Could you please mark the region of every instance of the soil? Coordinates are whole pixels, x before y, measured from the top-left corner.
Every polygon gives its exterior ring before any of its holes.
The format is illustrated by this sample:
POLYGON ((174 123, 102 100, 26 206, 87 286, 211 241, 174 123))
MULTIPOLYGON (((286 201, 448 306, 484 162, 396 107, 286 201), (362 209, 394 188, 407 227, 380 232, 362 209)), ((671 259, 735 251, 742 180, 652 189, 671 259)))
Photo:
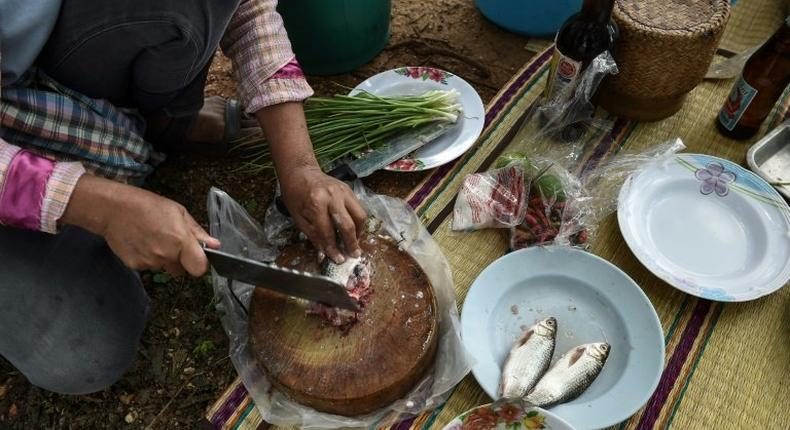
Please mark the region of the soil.
MULTIPOLYGON (((0 429, 198 429, 206 410, 237 375, 228 357, 228 342, 214 307, 210 281, 206 279, 169 280, 165 274, 143 273, 143 282, 154 304, 154 313, 145 332, 136 363, 121 380, 107 390, 87 396, 66 396, 50 393, 33 386, 8 363, 0 359, 0 429)), ((487 103, 497 91, 534 53, 525 49, 526 38, 501 30, 483 18, 469 0, 440 0, 429 2, 393 0, 391 38, 387 48, 371 62, 350 73, 328 77, 307 77, 318 95, 329 95, 344 90, 336 85, 352 86, 378 72, 405 65, 426 65, 446 69, 469 81, 487 103)), ((270 202, 275 182, 273 174, 253 175, 238 172, 239 159, 173 154, 148 181, 146 187, 181 203, 205 226, 206 222, 206 195, 211 185, 225 190, 260 220, 270 202)), ((403 174, 379 172, 364 182, 378 193, 403 196, 424 177, 424 173, 403 174)), ((235 91, 229 60, 218 53, 209 75, 206 94, 234 97, 235 91)))

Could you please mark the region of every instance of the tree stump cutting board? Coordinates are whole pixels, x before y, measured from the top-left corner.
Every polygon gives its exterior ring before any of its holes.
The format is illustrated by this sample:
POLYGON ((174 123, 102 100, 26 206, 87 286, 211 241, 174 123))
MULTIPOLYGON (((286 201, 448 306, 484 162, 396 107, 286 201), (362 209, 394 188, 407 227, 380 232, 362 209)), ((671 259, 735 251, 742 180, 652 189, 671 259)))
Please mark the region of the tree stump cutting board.
MULTIPOLYGON (((315 315, 307 315, 305 303, 268 290, 256 289, 251 300, 249 318, 251 346, 257 362, 275 387, 297 402, 320 411, 347 416, 362 415, 383 407, 406 395, 424 376, 433 363, 436 352, 439 332, 437 304, 433 289, 425 273, 409 254, 399 250, 392 238, 370 235, 362 240, 361 247, 371 258, 373 269, 371 284, 373 291, 369 302, 361 312, 360 320, 345 333, 315 315)), ((301 242, 286 247, 278 259, 278 264, 310 272, 320 272, 315 250, 308 244, 301 242)))

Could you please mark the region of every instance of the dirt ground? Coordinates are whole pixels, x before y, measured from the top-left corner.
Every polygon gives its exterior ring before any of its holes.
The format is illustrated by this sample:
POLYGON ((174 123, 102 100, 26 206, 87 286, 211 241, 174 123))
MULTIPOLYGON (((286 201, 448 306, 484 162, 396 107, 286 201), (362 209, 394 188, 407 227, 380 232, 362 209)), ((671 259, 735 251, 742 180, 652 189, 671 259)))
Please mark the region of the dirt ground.
MULTIPOLYGON (((145 332, 136 362, 123 379, 105 391, 86 396, 64 396, 46 392, 31 385, 8 363, 0 359, 0 429, 197 429, 206 409, 236 376, 228 355, 228 343, 212 302, 213 295, 209 279, 175 281, 162 274, 143 273, 143 280, 154 305, 154 313, 145 332)), ((426 65, 446 69, 470 81, 486 103, 508 79, 534 54, 525 49, 527 39, 502 30, 485 20, 474 7, 472 0, 437 0, 429 2, 393 0, 391 38, 387 48, 371 62, 348 74, 328 77, 308 77, 317 94, 328 95, 339 91, 337 84, 352 86, 378 72, 405 65, 426 65)), ((185 205, 200 223, 206 224, 206 195, 211 185, 225 190, 258 218, 262 218, 273 191, 274 179, 272 175, 253 176, 238 172, 239 160, 232 158, 213 158, 173 154, 148 181, 147 187, 185 205)), ((394 173, 380 172, 367 179, 366 184, 377 192, 402 197, 424 177, 424 173, 394 173)), ((229 61, 219 54, 215 59, 206 90, 207 95, 235 96, 229 61)))

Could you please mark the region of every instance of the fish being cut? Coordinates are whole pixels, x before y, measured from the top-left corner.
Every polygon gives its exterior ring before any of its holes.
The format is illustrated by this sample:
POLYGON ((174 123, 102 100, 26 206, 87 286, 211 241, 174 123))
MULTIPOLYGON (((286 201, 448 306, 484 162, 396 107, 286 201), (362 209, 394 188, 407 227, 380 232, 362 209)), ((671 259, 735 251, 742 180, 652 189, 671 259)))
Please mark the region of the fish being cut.
MULTIPOLYGON (((350 297, 362 308, 368 303, 372 290, 371 286, 372 266, 370 258, 366 256, 354 258, 348 258, 341 264, 337 264, 328 259, 323 262, 322 273, 344 285, 348 291, 350 297)), ((359 312, 330 307, 320 303, 312 303, 307 310, 307 314, 321 316, 332 326, 337 327, 346 333, 359 319, 359 312)))
POLYGON ((610 345, 604 342, 581 345, 573 348, 564 354, 549 370, 525 398, 527 402, 540 407, 562 403, 572 400, 577 397, 589 387, 599 374, 607 359, 610 351, 610 345))
POLYGON ((353 258, 348 258, 341 264, 336 264, 329 259, 325 259, 322 268, 323 274, 335 280, 344 285, 353 299, 360 301, 370 293, 370 286, 372 265, 369 256, 364 256, 353 258))
POLYGON ((540 321, 526 330, 513 346, 504 364, 499 389, 500 396, 507 398, 519 398, 525 395, 534 386, 549 367, 555 346, 557 323, 553 316, 540 321))

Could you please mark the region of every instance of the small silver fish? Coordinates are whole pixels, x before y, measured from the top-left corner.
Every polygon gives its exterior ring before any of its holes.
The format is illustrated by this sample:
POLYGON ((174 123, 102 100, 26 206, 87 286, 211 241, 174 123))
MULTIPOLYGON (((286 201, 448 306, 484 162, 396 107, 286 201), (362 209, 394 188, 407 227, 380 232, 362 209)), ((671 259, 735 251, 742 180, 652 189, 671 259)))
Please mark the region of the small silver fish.
POLYGON ((504 364, 499 389, 500 396, 507 398, 520 398, 530 391, 549 367, 555 346, 555 340, 557 325, 555 317, 549 317, 537 323, 526 330, 513 346, 504 364))
POLYGON ((608 357, 611 348, 608 343, 602 342, 581 345, 573 348, 567 352, 558 360, 525 398, 528 403, 541 407, 566 402, 574 399, 587 389, 598 376, 608 357))

